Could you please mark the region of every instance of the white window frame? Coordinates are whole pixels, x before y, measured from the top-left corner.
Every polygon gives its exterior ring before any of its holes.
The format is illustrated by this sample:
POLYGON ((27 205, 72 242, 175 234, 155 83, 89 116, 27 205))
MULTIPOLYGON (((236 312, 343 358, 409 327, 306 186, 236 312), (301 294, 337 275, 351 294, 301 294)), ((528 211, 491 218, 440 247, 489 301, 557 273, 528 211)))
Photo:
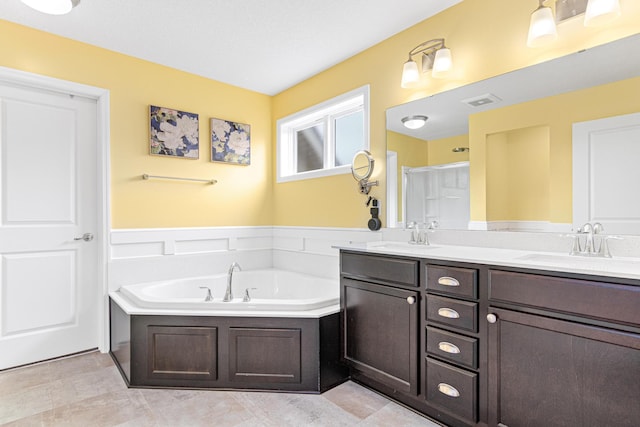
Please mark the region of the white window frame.
POLYGON ((351 173, 351 164, 339 166, 332 165, 335 159, 335 120, 360 110, 363 112, 363 131, 364 145, 361 149, 369 150, 370 146, 369 115, 369 84, 346 93, 278 120, 277 125, 277 183, 351 173), (296 172, 297 146, 295 142, 295 136, 297 131, 313 126, 323 122, 325 129, 324 168, 300 173, 296 172))

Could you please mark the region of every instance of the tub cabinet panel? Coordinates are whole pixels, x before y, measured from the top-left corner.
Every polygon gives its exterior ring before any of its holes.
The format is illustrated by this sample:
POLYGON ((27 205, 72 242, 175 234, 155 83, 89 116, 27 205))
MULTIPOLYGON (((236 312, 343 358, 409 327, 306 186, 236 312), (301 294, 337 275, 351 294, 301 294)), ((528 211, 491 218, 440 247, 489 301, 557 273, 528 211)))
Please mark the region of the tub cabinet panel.
POLYGON ((217 327, 186 327, 164 326, 149 326, 147 330, 148 352, 148 378, 158 378, 201 380, 217 380, 217 327))
POLYGON ((348 379, 348 372, 340 362, 339 312, 318 318, 276 318, 160 315, 127 315, 112 299, 111 304, 111 328, 112 356, 128 385, 132 387, 179 387, 205 389, 239 389, 314 392, 323 392, 348 379))
POLYGON ((299 383, 301 376, 301 329, 231 328, 229 332, 229 373, 231 381, 250 382, 270 382, 299 383))
POLYGON ((129 315, 123 310, 112 300, 110 300, 110 352, 126 381, 130 383, 131 377, 131 320, 129 315))

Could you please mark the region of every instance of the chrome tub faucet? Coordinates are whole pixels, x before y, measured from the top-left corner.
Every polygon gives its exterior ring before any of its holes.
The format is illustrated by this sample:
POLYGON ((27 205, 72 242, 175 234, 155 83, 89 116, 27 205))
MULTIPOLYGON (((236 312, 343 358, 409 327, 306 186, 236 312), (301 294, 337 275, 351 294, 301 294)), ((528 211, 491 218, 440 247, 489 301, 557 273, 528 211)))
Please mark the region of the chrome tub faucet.
POLYGON ((232 285, 233 272, 237 269, 238 271, 242 270, 240 266, 237 262, 233 262, 230 267, 228 271, 228 275, 227 286, 224 298, 223 297, 223 302, 229 302, 233 300, 232 285))

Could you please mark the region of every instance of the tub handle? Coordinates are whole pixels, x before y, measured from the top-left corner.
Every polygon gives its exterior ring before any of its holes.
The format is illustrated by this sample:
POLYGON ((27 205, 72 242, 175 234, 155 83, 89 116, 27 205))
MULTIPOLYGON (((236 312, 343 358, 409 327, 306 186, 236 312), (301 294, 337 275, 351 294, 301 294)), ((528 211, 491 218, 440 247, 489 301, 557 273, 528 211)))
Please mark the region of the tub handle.
POLYGON ((209 302, 214 300, 213 299, 212 293, 210 288, 206 286, 200 286, 201 289, 207 289, 207 294, 205 298, 205 302, 209 302))
POLYGON ((249 295, 249 290, 255 290, 258 288, 247 288, 246 287, 245 292, 243 299, 243 302, 250 302, 251 300, 250 293, 249 295))

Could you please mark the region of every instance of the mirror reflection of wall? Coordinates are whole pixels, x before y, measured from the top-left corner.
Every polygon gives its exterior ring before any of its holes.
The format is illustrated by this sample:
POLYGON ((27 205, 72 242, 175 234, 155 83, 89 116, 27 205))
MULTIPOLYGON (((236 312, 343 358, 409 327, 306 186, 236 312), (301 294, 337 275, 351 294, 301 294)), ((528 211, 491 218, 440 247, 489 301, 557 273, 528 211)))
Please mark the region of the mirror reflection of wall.
POLYGON ((549 219, 550 166, 549 161, 550 139, 548 126, 538 126, 487 135, 486 144, 487 220, 491 222, 494 230, 525 230, 530 231, 544 229, 549 219))

